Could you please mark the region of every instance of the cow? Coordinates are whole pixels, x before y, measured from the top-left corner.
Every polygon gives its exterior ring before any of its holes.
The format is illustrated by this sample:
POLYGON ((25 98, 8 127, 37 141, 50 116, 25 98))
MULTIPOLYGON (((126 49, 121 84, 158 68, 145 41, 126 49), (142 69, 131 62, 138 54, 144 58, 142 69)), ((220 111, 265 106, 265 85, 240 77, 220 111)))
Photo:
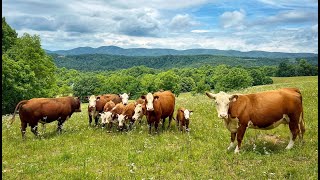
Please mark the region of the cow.
POLYGON ((161 118, 163 121, 163 126, 161 127, 165 128, 164 127, 165 118, 169 117, 169 122, 168 129, 170 126, 170 124, 173 116, 175 104, 175 98, 174 94, 170 91, 166 91, 162 92, 157 92, 153 94, 149 93, 146 96, 142 95, 141 98, 145 100, 144 104, 146 107, 146 115, 149 127, 149 134, 151 134, 151 129, 153 122, 155 127, 155 132, 158 133, 158 125, 161 118))
POLYGON ((125 109, 125 105, 123 103, 119 103, 115 105, 115 107, 110 110, 111 111, 105 112, 103 113, 105 117, 102 118, 105 118, 105 122, 110 125, 108 129, 110 130, 107 131, 111 131, 112 125, 117 119, 120 114, 122 114, 123 110, 125 109))
POLYGON ((120 95, 114 94, 107 94, 95 96, 93 95, 88 98, 89 102, 88 109, 89 121, 89 125, 91 125, 92 119, 92 118, 95 119, 95 125, 98 125, 99 113, 103 112, 103 109, 105 105, 108 101, 112 101, 116 104, 122 102, 124 105, 127 104, 129 96, 129 95, 125 93, 123 94, 118 94, 120 95))
POLYGON ((305 131, 303 115, 302 96, 300 90, 296 88, 283 88, 281 89, 268 91, 243 95, 234 94, 230 95, 222 91, 217 94, 213 94, 209 92, 205 92, 207 96, 215 101, 218 117, 224 120, 225 125, 231 133, 231 143, 227 149, 230 150, 234 147, 234 141, 237 136, 237 145, 234 153, 239 153, 243 137, 247 128, 262 129, 272 129, 282 124, 289 124, 290 134, 290 141, 286 148, 287 149, 291 149, 298 134, 301 140, 303 139, 303 135, 305 131))
POLYGON ((105 127, 106 121, 111 112, 108 111, 110 111, 116 106, 114 102, 112 101, 108 101, 105 105, 103 109, 103 111, 104 112, 100 113, 101 117, 102 127, 103 128, 105 127))
POLYGON ((190 115, 191 115, 193 111, 191 110, 189 110, 183 107, 180 107, 177 112, 176 117, 176 121, 178 129, 180 125, 180 131, 186 130, 185 131, 189 132, 189 121, 190 115))
POLYGON ((136 103, 134 102, 130 102, 132 103, 127 104, 124 109, 120 115, 118 115, 118 119, 119 125, 120 130, 122 130, 124 126, 125 130, 127 126, 126 127, 126 122, 130 121, 129 122, 129 127, 130 131, 132 129, 132 125, 133 125, 135 121, 132 119, 134 118, 132 118, 135 112, 134 110, 135 110, 136 103))
POLYGON ((37 136, 39 135, 37 130, 38 122, 43 124, 52 122, 56 120, 58 121, 58 127, 57 129, 59 133, 61 133, 63 124, 67 119, 69 119, 74 112, 81 112, 81 103, 78 97, 62 97, 58 98, 34 98, 29 100, 25 100, 21 101, 17 104, 13 114, 13 116, 10 122, 10 126, 14 122, 16 113, 18 110, 21 122, 21 126, 22 138, 25 139, 25 134, 28 123, 31 128, 31 131, 37 136))
POLYGON ((138 121, 139 123, 140 125, 142 121, 142 117, 146 114, 146 110, 144 102, 145 102, 145 100, 140 98, 136 100, 135 104, 134 115, 132 116, 132 120, 134 121, 138 121))

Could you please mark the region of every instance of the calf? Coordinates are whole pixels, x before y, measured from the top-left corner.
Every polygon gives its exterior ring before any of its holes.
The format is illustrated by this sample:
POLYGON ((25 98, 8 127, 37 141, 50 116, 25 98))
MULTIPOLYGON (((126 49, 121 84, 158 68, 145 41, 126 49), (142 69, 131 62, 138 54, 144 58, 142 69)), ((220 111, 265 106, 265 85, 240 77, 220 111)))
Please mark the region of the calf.
POLYGON ((109 131, 111 130, 112 126, 112 125, 120 114, 122 114, 123 111, 125 107, 126 106, 121 103, 117 104, 116 105, 116 106, 109 111, 108 112, 104 112, 107 125, 108 123, 109 125, 109 131))
POLYGON ((140 125, 141 123, 142 117, 146 114, 146 110, 144 102, 145 102, 145 100, 140 98, 136 100, 135 104, 134 115, 132 117, 133 121, 138 121, 139 123, 140 125))
POLYGON ((126 122, 129 121, 129 129, 131 129, 133 124, 134 124, 135 121, 132 119, 134 118, 132 118, 135 112, 134 109, 135 111, 135 103, 133 102, 125 106, 125 107, 120 115, 118 115, 118 119, 120 131, 121 130, 123 129, 123 126, 126 130, 126 122))
POLYGON ((141 98, 145 100, 144 104, 146 107, 146 115, 149 127, 149 134, 151 134, 151 130, 152 124, 154 124, 156 133, 158 132, 158 125, 160 121, 160 119, 163 119, 163 128, 164 128, 165 117, 169 117, 169 123, 168 127, 169 127, 173 116, 175 103, 175 98, 174 94, 170 91, 165 91, 163 92, 158 92, 153 94, 149 93, 145 96, 141 96, 141 98))
POLYGON ((234 141, 236 137, 238 144, 234 152, 239 153, 243 137, 247 128, 262 129, 272 129, 282 124, 289 124, 290 134, 290 141, 286 148, 287 149, 291 149, 298 134, 299 134, 302 141, 305 130, 303 116, 302 96, 298 88, 284 88, 279 90, 267 91, 258 93, 243 95, 230 95, 220 91, 218 94, 213 94, 206 91, 206 94, 209 98, 214 99, 219 118, 224 119, 225 126, 231 133, 231 142, 228 148, 229 151, 234 145, 234 141))
POLYGON ((38 137, 37 127, 39 122, 43 124, 52 122, 56 120, 58 121, 58 127, 57 130, 61 133, 63 124, 67 119, 69 119, 74 112, 81 112, 81 106, 80 108, 81 103, 78 97, 62 97, 58 98, 32 98, 34 99, 20 101, 17 105, 14 111, 13 116, 10 122, 11 125, 15 119, 15 114, 18 109, 21 122, 21 127, 22 137, 24 140, 27 125, 31 126, 31 131, 38 137))
MULTIPOLYGON (((102 113, 100 113, 101 116, 102 128, 104 128, 108 118, 109 119, 111 119, 107 117, 111 116, 111 112, 110 111, 116 106, 114 102, 112 101, 108 101, 105 105, 102 113)), ((109 121, 108 122, 109 124, 109 121)))
POLYGON ((176 118, 177 124, 178 129, 180 124, 180 129, 181 131, 185 130, 185 131, 189 132, 189 118, 193 111, 191 110, 185 109, 184 107, 180 107, 177 112, 176 118))

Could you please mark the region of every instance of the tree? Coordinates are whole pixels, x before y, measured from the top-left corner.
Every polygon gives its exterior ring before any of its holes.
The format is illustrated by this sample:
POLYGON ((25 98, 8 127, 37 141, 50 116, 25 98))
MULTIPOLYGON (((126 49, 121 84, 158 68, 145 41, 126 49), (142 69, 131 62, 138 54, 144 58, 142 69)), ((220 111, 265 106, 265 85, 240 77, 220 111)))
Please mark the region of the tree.
POLYGON ((50 97, 54 96, 55 92, 54 88, 56 82, 54 74, 56 69, 56 67, 51 57, 47 55, 43 49, 41 48, 39 36, 33 35, 25 34, 21 37, 16 39, 14 43, 2 56, 2 71, 2 113, 12 113, 14 109, 16 104, 20 101, 24 99, 30 99, 36 97, 50 97))
POLYGON ((276 76, 281 77, 288 77, 295 76, 295 69, 293 65, 289 65, 289 61, 287 60, 285 61, 283 61, 279 64, 278 69, 276 73, 276 76))
POLYGON ((194 89, 196 85, 194 81, 191 77, 182 77, 180 81, 181 91, 182 92, 190 92, 194 89))
POLYGON ((17 34, 15 30, 13 29, 6 23, 5 18, 6 17, 2 17, 2 54, 3 54, 14 45, 14 44, 17 39, 18 34, 17 34))
POLYGON ((174 94, 178 96, 179 95, 181 91, 181 87, 179 81, 180 77, 177 75, 171 70, 163 72, 162 72, 158 74, 155 80, 155 82, 157 85, 158 89, 169 90, 173 92, 174 94))

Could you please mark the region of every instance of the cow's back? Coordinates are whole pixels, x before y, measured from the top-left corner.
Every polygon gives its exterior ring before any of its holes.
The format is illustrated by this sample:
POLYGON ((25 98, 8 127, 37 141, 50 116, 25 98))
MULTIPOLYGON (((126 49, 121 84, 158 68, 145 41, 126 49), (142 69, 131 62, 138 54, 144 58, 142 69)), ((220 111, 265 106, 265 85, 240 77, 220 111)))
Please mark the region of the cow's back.
POLYGON ((158 96, 160 96, 159 97, 158 101, 160 102, 159 104, 161 107, 161 118, 164 118, 169 116, 173 114, 175 105, 175 97, 173 93, 169 91, 166 91, 162 92, 158 92, 153 94, 158 96))
POLYGON ((135 104, 134 102, 127 104, 124 108, 122 114, 126 115, 130 120, 134 114, 135 104))
MULTIPOLYGON (((236 101, 230 103, 229 112, 232 118, 238 117, 240 119, 249 119, 254 124, 259 127, 266 127, 277 121, 278 121, 284 117, 284 115, 287 115, 295 113, 302 113, 302 107, 301 94, 294 89, 281 89, 279 90, 267 91, 253 94, 239 95, 236 101)), ((248 123, 247 121, 243 123, 248 123)))

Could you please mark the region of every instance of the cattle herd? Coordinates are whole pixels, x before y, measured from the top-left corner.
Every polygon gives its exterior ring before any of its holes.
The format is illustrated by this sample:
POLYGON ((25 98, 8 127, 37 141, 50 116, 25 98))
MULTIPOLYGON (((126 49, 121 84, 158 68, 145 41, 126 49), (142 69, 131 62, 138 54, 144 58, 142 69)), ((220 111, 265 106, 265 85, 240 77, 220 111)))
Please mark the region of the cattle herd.
MULTIPOLYGON (((236 146, 234 142, 237 137, 237 145, 234 152, 238 153, 240 149, 243 137, 247 128, 262 129, 271 129, 283 124, 289 124, 290 133, 290 141, 285 149, 291 149, 297 136, 302 140, 305 131, 303 115, 302 98, 301 92, 296 88, 284 88, 276 90, 268 91, 251 94, 234 94, 230 95, 226 93, 222 92, 215 94, 206 91, 206 94, 209 98, 214 100, 219 119, 223 120, 226 127, 231 133, 231 143, 227 149, 230 150, 236 146)), ((113 123, 119 131, 127 130, 131 130, 134 124, 140 124, 143 116, 146 116, 149 129, 149 133, 151 133, 152 125, 154 125, 155 133, 158 133, 158 125, 161 124, 164 130, 165 118, 169 118, 168 128, 173 118, 179 130, 189 132, 189 119, 193 111, 184 107, 179 107, 176 113, 176 118, 173 117, 175 105, 175 95, 170 91, 159 91, 154 93, 149 93, 132 102, 128 103, 130 94, 106 94, 97 96, 93 95, 86 97, 88 101, 88 112, 89 126, 94 118, 95 125, 99 125, 99 118, 101 118, 101 126, 111 132, 113 123)), ((14 122, 16 112, 18 111, 20 116, 22 137, 25 139, 26 126, 29 125, 33 133, 38 136, 37 126, 39 122, 43 125, 58 120, 58 132, 61 132, 63 124, 75 112, 81 112, 80 99, 77 97, 62 97, 58 98, 36 98, 20 101, 16 107, 9 125, 14 122)))

